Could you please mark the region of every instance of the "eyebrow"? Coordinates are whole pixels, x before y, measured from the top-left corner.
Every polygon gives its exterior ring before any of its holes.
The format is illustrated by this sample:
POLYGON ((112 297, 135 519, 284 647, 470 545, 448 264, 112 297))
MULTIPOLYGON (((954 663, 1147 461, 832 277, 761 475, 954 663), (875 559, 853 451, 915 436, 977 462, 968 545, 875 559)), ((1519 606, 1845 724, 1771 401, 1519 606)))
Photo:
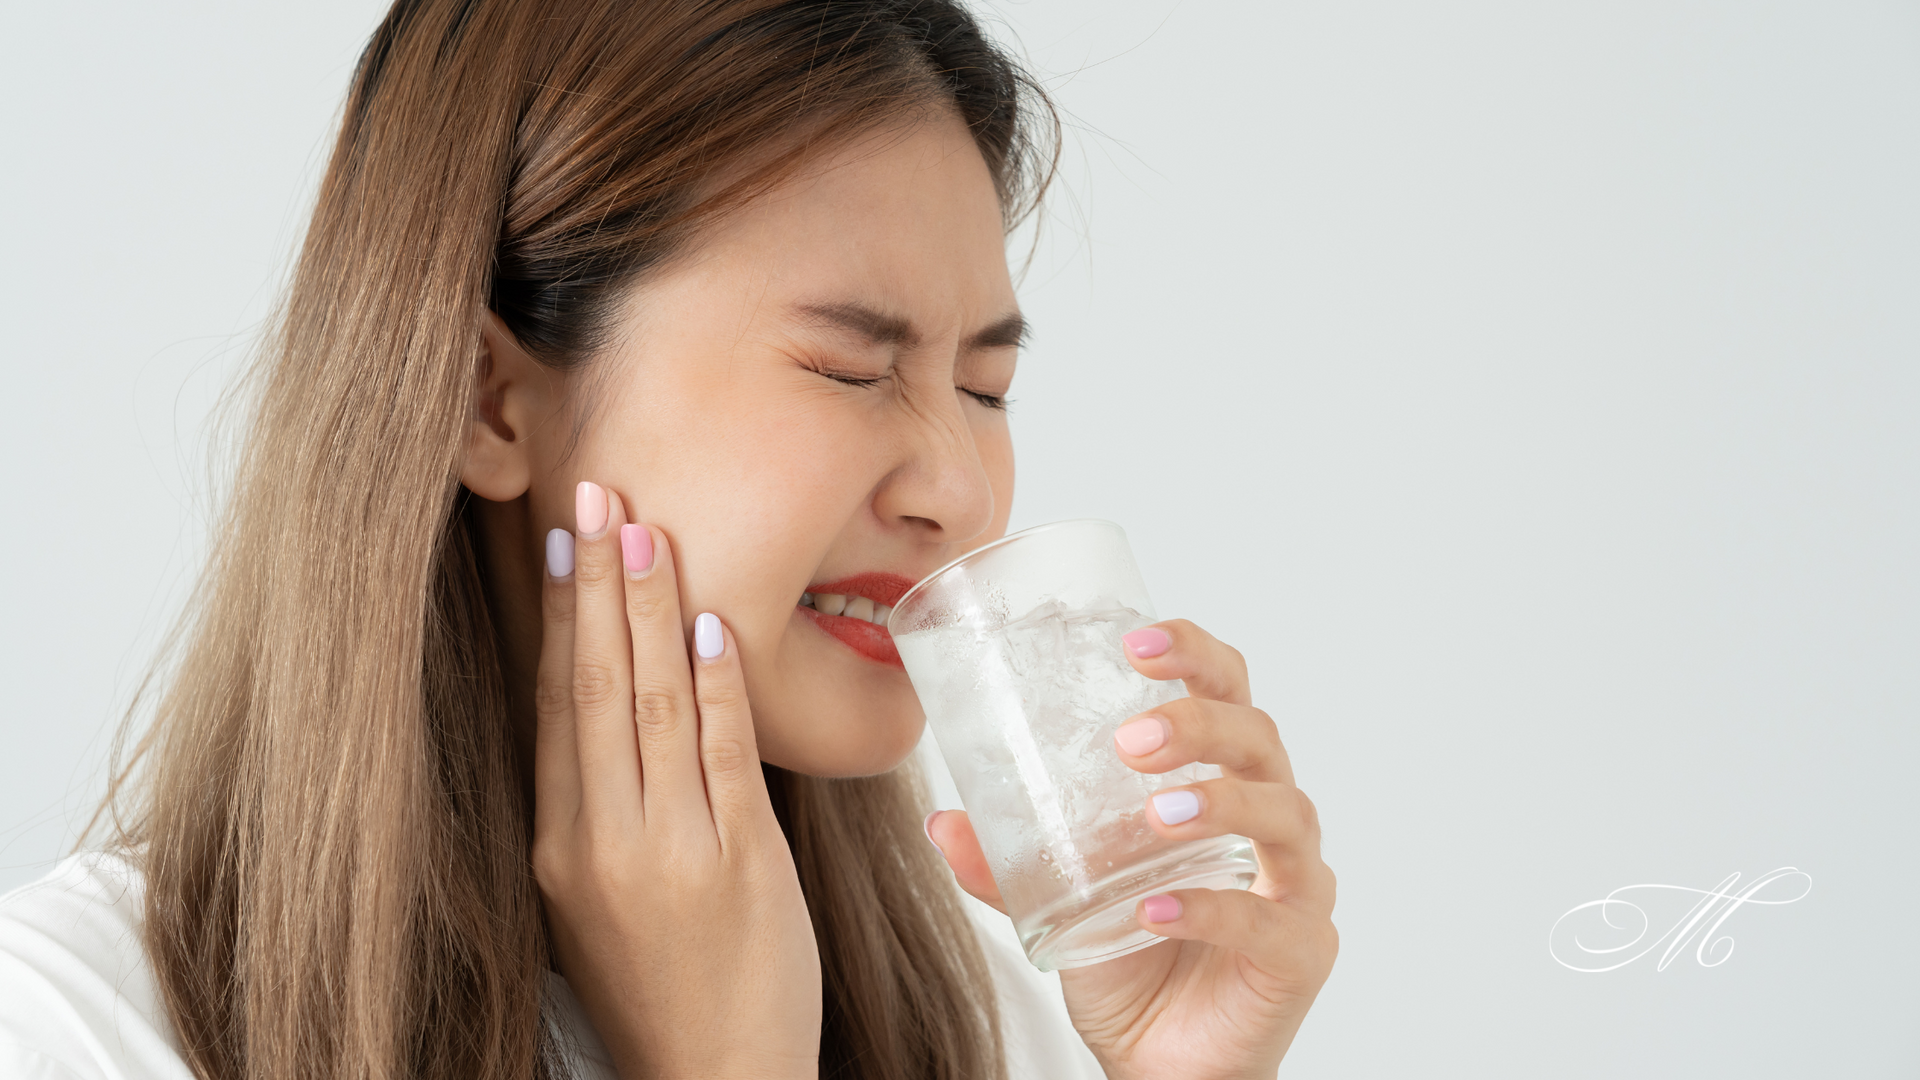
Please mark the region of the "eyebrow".
MULTIPOLYGON (((908 319, 853 302, 837 303, 809 303, 796 305, 795 311, 813 322, 853 332, 873 345, 884 346, 896 345, 911 349, 920 343, 921 337, 908 319)), ((1030 336, 1030 324, 1016 311, 1003 317, 966 338, 961 345, 961 352, 1022 345, 1030 336)))
POLYGON ((1013 312, 975 333, 963 343, 962 351, 1001 347, 1016 347, 1024 345, 1030 336, 1031 327, 1020 313, 1013 312))

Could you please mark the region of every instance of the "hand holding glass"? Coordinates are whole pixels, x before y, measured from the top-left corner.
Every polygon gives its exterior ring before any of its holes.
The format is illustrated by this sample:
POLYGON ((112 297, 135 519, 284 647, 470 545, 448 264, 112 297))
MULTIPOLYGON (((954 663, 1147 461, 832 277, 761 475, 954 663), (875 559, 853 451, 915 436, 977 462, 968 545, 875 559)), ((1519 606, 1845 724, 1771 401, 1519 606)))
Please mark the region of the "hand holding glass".
POLYGON ((1120 638, 1156 620, 1123 530, 1111 522, 1088 519, 1039 526, 1004 538, 950 563, 916 585, 896 605, 887 623, 1028 957, 1043 971, 1109 960, 1165 940, 1138 925, 1134 911, 1139 899, 1171 889, 1247 887, 1257 870, 1249 841, 1237 835, 1178 842, 1160 837, 1146 820, 1146 800, 1157 790, 1219 777, 1218 766, 1193 764, 1156 776, 1133 771, 1116 754, 1112 734, 1128 718, 1186 694, 1178 683, 1154 682, 1131 668, 1120 638))

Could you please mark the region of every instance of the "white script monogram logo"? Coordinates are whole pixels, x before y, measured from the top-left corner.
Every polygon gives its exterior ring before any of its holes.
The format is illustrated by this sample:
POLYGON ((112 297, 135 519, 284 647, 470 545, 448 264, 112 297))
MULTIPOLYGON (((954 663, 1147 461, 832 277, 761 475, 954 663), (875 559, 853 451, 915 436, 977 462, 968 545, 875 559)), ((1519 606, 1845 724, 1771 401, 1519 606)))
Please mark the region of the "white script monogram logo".
MULTIPOLYGON (((1572 970, 1593 973, 1610 971, 1626 965, 1669 942, 1655 969, 1663 971, 1695 935, 1700 935, 1695 957, 1703 967, 1719 966, 1733 953, 1733 937, 1713 935, 1735 910, 1746 904, 1785 905, 1805 897, 1811 889, 1811 876, 1792 867, 1783 867, 1763 876, 1738 893, 1731 891, 1742 875, 1736 871, 1711 890, 1656 884, 1629 885, 1569 910, 1556 921, 1549 934, 1549 952, 1557 962, 1572 970), (1658 890, 1699 895, 1700 899, 1661 937, 1630 954, 1626 954, 1645 938, 1652 924, 1645 909, 1621 895, 1644 890, 1658 890), (1786 879, 1801 879, 1804 883, 1797 895, 1762 899, 1757 894, 1770 885, 1786 879), (1601 945, 1587 943, 1615 941, 1629 932, 1633 936, 1622 944, 1601 945)), ((1643 902, 1652 903, 1658 893, 1639 893, 1643 902)))

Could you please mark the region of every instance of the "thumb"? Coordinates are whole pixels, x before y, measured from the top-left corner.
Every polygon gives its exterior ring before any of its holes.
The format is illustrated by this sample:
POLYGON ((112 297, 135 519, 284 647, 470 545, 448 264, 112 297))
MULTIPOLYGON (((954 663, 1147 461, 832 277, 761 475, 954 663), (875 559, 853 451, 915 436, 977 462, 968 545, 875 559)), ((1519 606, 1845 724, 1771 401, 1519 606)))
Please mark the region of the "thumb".
POLYGON ((929 838, 945 858, 961 889, 1004 914, 1006 910, 999 890, 988 868, 987 861, 965 810, 934 811, 925 819, 925 829, 929 838))

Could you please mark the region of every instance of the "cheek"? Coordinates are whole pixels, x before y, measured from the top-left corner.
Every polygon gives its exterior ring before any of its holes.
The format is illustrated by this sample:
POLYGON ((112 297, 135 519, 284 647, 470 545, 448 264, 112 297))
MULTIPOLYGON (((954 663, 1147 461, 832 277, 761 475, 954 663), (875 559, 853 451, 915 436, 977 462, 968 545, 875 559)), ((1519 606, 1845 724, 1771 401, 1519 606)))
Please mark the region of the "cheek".
MULTIPOLYGON (((887 435, 861 416, 846 417, 824 408, 780 437, 781 454, 753 474, 737 476, 737 492, 752 492, 740 512, 764 513, 767 506, 780 506, 779 521, 768 523, 780 550, 768 554, 769 573, 762 596, 735 595, 754 621, 742 643, 747 686, 762 760, 805 775, 836 777, 873 775, 896 768, 917 745, 924 725, 920 707, 904 672, 857 658, 793 611, 798 595, 845 539, 859 534, 866 506, 891 459, 875 445, 887 435)), ((850 555, 871 553, 859 544, 850 555)))
POLYGON ((848 678, 838 658, 787 658, 794 663, 776 663, 747 675, 760 757, 772 765, 813 776, 838 777, 873 775, 894 769, 912 753, 925 727, 923 714, 904 673, 869 669, 864 677, 848 678))
POLYGON ((698 431, 701 483, 715 494, 734 502, 756 500, 786 505, 822 501, 837 505, 858 497, 871 487, 863 474, 875 465, 874 432, 866 420, 838 403, 808 399, 809 395, 777 395, 750 387, 738 387, 716 396, 720 406, 703 417, 698 431))
MULTIPOLYGON (((798 417, 782 412, 757 424, 734 419, 729 442, 742 451, 729 455, 727 468, 709 469, 701 481, 697 511, 717 538, 725 536, 738 557, 731 571, 775 592, 782 607, 791 605, 855 517, 877 478, 871 474, 880 458, 871 451, 872 433, 831 416, 798 417)), ((736 599, 753 605, 755 598, 735 591, 736 599)))
POLYGON ((777 598, 781 609, 793 602, 871 485, 864 473, 872 468, 871 433, 832 410, 794 401, 776 378, 764 377, 691 388, 679 398, 682 408, 664 408, 663 394, 630 423, 637 441, 628 460, 648 496, 646 511, 687 545, 684 588, 749 617, 777 598))
POLYGON ((789 409, 742 409, 705 426, 711 451, 675 479, 675 491, 663 494, 686 540, 684 598, 724 613, 747 653, 750 672, 755 661, 774 661, 762 677, 771 677, 801 629, 792 626, 794 606, 860 512, 885 459, 872 452, 873 432, 822 409, 808 416, 789 409))
POLYGON ((1015 465, 1013 448, 1007 421, 1002 415, 975 430, 975 443, 990 486, 994 494, 995 510, 990 539, 1004 535, 1010 516, 1015 489, 1015 465))

